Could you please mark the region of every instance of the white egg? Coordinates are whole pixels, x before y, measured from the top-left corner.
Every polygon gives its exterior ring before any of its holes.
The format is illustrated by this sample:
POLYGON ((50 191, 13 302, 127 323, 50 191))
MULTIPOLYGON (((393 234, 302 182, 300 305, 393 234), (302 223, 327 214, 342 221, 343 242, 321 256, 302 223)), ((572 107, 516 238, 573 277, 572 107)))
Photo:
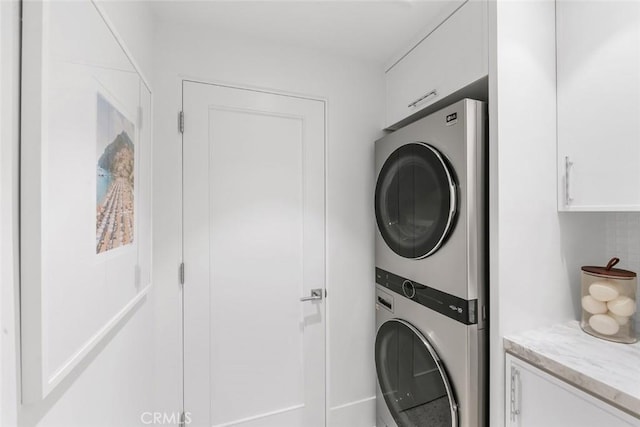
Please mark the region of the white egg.
POLYGON ((616 320, 610 316, 603 314, 597 314, 590 317, 589 321, 589 325, 593 328, 593 330, 603 335, 613 335, 619 332, 620 326, 616 320))
POLYGON ((619 316, 631 316, 636 310, 635 300, 625 296, 620 296, 608 302, 607 301, 607 306, 610 311, 615 314, 619 316))
POLYGON ((589 286, 589 292, 591 296, 600 301, 606 302, 614 299, 619 296, 619 292, 615 285, 611 283, 605 282, 595 282, 589 286))
POLYGON ((589 313, 594 314, 603 314, 607 312, 607 303, 603 302, 597 300, 590 295, 587 295, 582 298, 582 305, 583 309, 589 313))
POLYGON ((627 324, 629 322, 630 316, 621 316, 617 315, 612 312, 609 311, 607 314, 608 315, 615 319, 617 321, 619 325, 623 326, 627 324))

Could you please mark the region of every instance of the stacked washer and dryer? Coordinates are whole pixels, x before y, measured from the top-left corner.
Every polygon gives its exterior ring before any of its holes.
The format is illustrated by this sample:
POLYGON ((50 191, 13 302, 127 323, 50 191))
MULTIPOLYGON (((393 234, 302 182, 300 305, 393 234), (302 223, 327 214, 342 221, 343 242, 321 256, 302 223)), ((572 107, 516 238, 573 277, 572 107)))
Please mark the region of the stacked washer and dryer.
POLYGON ((487 425, 487 316, 486 301, 488 274, 487 170, 486 103, 465 99, 392 133, 376 142, 375 153, 377 180, 375 198, 375 212, 378 229, 376 237, 376 322, 375 361, 377 373, 377 427, 481 427, 487 425))

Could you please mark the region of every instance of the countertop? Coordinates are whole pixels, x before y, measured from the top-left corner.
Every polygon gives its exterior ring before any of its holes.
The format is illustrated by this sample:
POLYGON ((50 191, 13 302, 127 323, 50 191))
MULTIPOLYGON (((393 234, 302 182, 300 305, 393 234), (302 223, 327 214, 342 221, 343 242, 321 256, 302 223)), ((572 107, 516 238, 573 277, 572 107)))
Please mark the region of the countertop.
POLYGON ((568 323, 526 332, 504 337, 504 347, 506 351, 538 367, 591 394, 640 418, 640 342, 633 344, 620 344, 599 339, 584 333, 576 320, 568 323))

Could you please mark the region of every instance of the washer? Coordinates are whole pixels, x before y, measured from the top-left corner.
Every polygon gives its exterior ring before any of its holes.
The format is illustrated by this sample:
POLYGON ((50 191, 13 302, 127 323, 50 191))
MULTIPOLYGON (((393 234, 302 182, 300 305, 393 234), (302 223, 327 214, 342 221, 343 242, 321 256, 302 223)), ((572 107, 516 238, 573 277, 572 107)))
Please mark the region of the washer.
POLYGON ((377 330, 375 356, 378 379, 377 402, 378 426, 421 427, 482 427, 487 425, 486 342, 487 237, 486 103, 464 99, 396 131, 377 141, 375 147, 377 181, 375 197, 375 211, 378 228, 376 238, 376 318, 377 330))
MULTIPOLYGON (((376 285, 376 316, 377 332, 375 346, 375 360, 377 375, 377 427, 486 427, 486 369, 485 364, 486 330, 478 329, 478 325, 469 325, 445 316, 410 299, 388 290, 383 285, 376 285)), ((421 291, 416 288, 416 296, 421 291)))

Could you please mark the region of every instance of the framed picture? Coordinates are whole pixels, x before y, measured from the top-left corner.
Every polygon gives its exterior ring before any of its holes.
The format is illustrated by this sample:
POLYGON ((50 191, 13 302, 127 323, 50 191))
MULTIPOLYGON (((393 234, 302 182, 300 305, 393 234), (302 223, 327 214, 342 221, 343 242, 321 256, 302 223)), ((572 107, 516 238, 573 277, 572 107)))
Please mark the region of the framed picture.
POLYGON ((133 244, 135 232, 135 207, 134 203, 135 175, 135 125, 105 98, 102 94, 98 93, 97 97, 96 174, 96 253, 100 254, 128 246, 133 244))
POLYGON ((98 5, 86 0, 77 2, 25 2, 23 13, 23 94, 21 162, 21 330, 22 383, 23 403, 43 399, 71 373, 120 324, 144 301, 151 283, 151 119, 151 90, 98 5))

